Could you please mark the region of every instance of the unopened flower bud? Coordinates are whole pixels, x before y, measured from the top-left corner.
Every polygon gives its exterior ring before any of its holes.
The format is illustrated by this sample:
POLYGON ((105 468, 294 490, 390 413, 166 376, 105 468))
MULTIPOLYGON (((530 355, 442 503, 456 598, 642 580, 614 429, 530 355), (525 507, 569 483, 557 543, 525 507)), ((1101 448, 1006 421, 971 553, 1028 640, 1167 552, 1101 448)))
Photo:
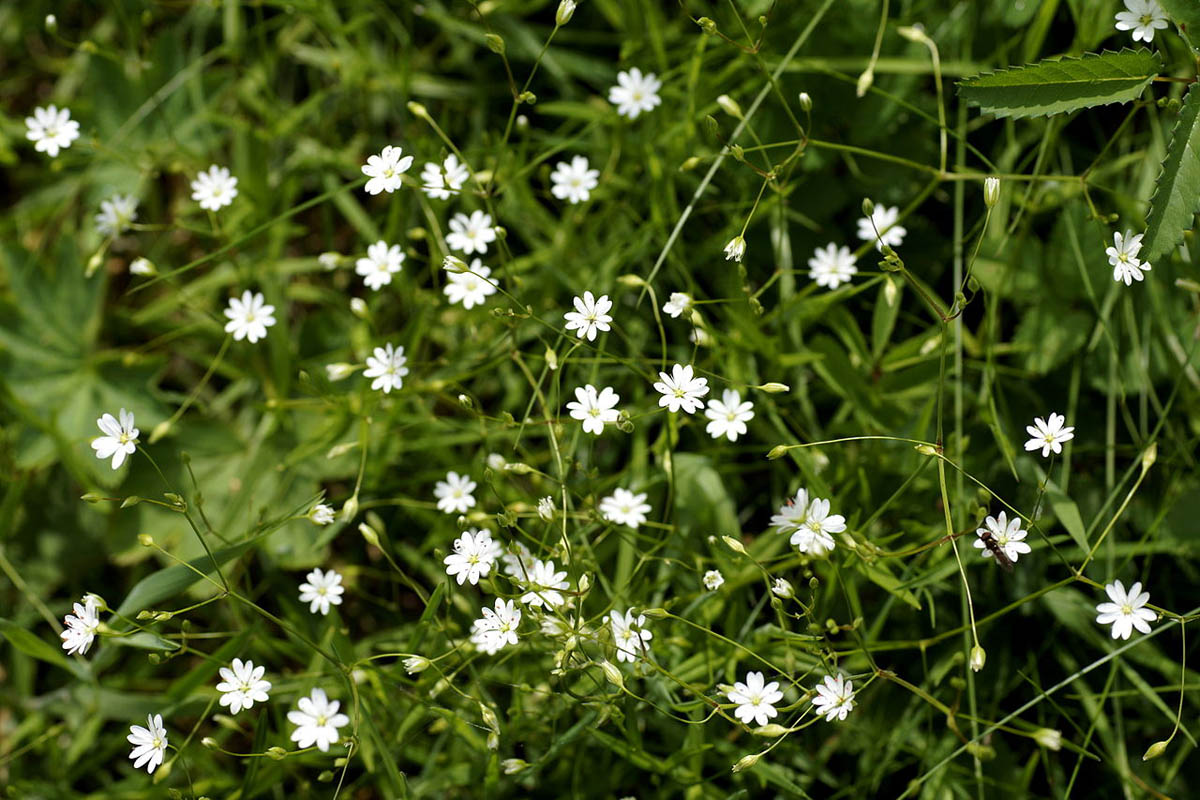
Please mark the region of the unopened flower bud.
POLYGON ((53 34, 57 32, 58 24, 57 17, 53 14, 49 14, 45 16, 44 27, 48 33, 53 34))
POLYGON ((427 669, 431 664, 430 660, 421 656, 412 656, 405 659, 403 663, 405 669, 408 674, 417 674, 427 669))
POLYGON ((749 769, 755 766, 761 758, 761 754, 752 754, 746 756, 741 759, 732 767, 732 772, 737 773, 749 769))
POLYGON ((787 734, 790 729, 775 722, 755 728, 752 732, 756 735, 770 737, 778 737, 787 734))
POLYGON ((934 456, 937 452, 933 446, 926 444, 921 444, 914 447, 917 452, 927 456, 934 456))
POLYGON ((969 656, 969 666, 975 672, 980 672, 984 667, 986 660, 986 651, 978 644, 971 648, 969 656))
POLYGON ((349 363, 341 362, 326 365, 327 376, 329 381, 334 382, 342 380, 352 375, 355 371, 355 367, 349 363))
POLYGON ((212 737, 204 737, 201 741, 202 746, 208 749, 217 749, 219 746, 218 742, 212 737))
POLYGON ((742 262, 746 248, 746 243, 742 235, 738 235, 729 241, 725 247, 724 250, 726 260, 732 260, 738 262, 742 262))
POLYGON ((737 119, 743 119, 743 114, 742 110, 737 102, 727 94, 723 94, 717 97, 716 102, 721 109, 731 116, 737 119))
POLYGON ((129 270, 131 274, 140 275, 154 275, 157 271, 155 265, 149 260, 143 257, 139 257, 129 264, 129 270))
POLYGON ((1062 743, 1062 732, 1056 729, 1040 728, 1033 735, 1034 740, 1041 746, 1053 751, 1057 751, 1061 749, 1062 743))
POLYGON ((367 542, 371 545, 378 548, 379 546, 379 535, 373 528, 365 523, 360 523, 358 527, 360 533, 367 542))
POLYGON ((803 111, 810 112, 812 108, 812 100, 810 96, 807 92, 801 92, 799 95, 799 103, 803 111))
POLYGON ((782 598, 787 599, 794 597, 794 587, 790 582, 782 578, 776 578, 772 585, 771 591, 776 595, 782 598))
POLYGON ((369 315, 369 310, 366 303, 362 298, 351 298, 350 305, 350 310, 355 316, 361 319, 366 319, 369 315))
POLYGON ((1145 472, 1155 463, 1157 456, 1157 442, 1152 442, 1142 455, 1142 471, 1145 472))
POLYGON ((1165 740, 1156 742, 1147 749, 1142 758, 1143 761, 1147 761, 1158 757, 1165 751, 1169 743, 1165 740))
POLYGON ((500 765, 505 775, 510 775, 519 773, 524 770, 530 765, 522 759, 512 758, 501 760, 500 765))
POLYGON ((499 55, 504 55, 505 51, 505 44, 502 37, 493 33, 489 33, 485 35, 485 42, 489 50, 499 55))
POLYGON ((680 171, 691 171, 703 161, 699 156, 691 156, 682 163, 679 168, 680 171))
POLYGON ((149 534, 142 533, 138 537, 139 543, 143 546, 149 547, 154 545, 154 541, 153 537, 149 534))
POLYGON ((624 683, 623 676, 617 667, 607 660, 602 660, 599 663, 604 674, 607 680, 619 688, 624 688, 624 683))
POLYGON ((538 501, 537 510, 538 517, 545 522, 549 522, 553 520, 555 513, 555 509, 553 499, 549 496, 545 496, 538 501))
POLYGON ((868 69, 859 76, 856 86, 856 97, 863 97, 873 84, 874 74, 873 69, 868 69))
POLYGON ((767 457, 768 460, 775 460, 785 455, 791 448, 785 445, 777 445, 768 452, 767 457))
POLYGON ((746 550, 742 542, 732 537, 724 535, 721 538, 725 545, 735 552, 742 554, 746 554, 746 550))
POLYGON ((984 194, 985 204, 989 209, 995 206, 999 198, 1000 182, 999 178, 993 177, 987 177, 984 182, 984 194))
POLYGON ((424 119, 428 119, 429 115, 425 106, 415 101, 411 101, 407 103, 407 109, 413 116, 424 119))
POLYGON ((468 266, 465 262, 453 255, 447 255, 443 261, 443 269, 452 273, 464 273, 468 271, 468 266))
POLYGON ((779 382, 770 382, 756 386, 757 389, 768 393, 784 393, 790 391, 790 386, 779 382))
POLYGON ((710 18, 706 17, 701 17, 695 21, 706 35, 715 35, 717 31, 716 23, 710 18))
POLYGON ((577 3, 573 0, 561 0, 557 9, 555 17, 556 26, 562 26, 567 24, 571 19, 576 9, 577 3))
POLYGON ((344 504, 341 512, 342 522, 347 522, 353 519, 357 514, 359 503, 357 493, 349 498, 344 504))

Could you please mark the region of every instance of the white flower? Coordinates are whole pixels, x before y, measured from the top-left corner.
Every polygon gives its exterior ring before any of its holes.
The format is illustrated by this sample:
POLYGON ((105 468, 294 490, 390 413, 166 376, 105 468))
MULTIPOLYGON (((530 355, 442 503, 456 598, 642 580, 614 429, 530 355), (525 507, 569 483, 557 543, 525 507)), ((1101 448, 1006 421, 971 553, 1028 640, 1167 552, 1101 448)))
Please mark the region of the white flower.
POLYGON ((854 256, 848 247, 830 243, 824 248, 817 248, 807 264, 810 268, 809 277, 819 285, 835 289, 842 283, 850 281, 853 275, 857 273, 854 256))
POLYGON ((318 262, 322 267, 328 271, 334 270, 341 264, 342 256, 340 253, 333 251, 327 251, 318 255, 318 262))
POLYGON ((783 699, 783 694, 779 690, 779 683, 774 681, 766 683, 763 673, 752 671, 747 673, 745 682, 735 682, 733 689, 727 693, 728 700, 737 705, 735 716, 747 726, 754 720, 760 726, 768 724, 768 721, 779 714, 773 705, 783 699))
POLYGON ((111 466, 114 470, 119 468, 128 455, 135 453, 138 442, 139 431, 135 426, 135 419, 133 414, 121 408, 118 415, 119 421, 107 412, 97 420, 97 426, 105 435, 95 439, 90 443, 98 458, 105 459, 112 458, 111 466))
POLYGON ((648 655, 649 649, 648 642, 653 638, 653 634, 644 628, 646 621, 645 615, 639 615, 635 618, 631 611, 619 612, 615 610, 610 610, 610 625, 615 646, 617 650, 617 658, 619 662, 634 662, 640 657, 648 655))
POLYGON ((382 286, 391 283, 392 275, 401 271, 405 256, 399 245, 389 245, 381 240, 368 247, 367 257, 357 259, 356 266, 356 273, 364 278, 365 285, 376 291, 382 286))
POLYGON ((1021 529, 1021 520, 1019 516, 1008 521, 1005 511, 1001 511, 997 517, 988 516, 984 522, 985 527, 977 529, 977 538, 974 543, 975 548, 981 549, 981 556, 990 558, 994 555, 982 539, 989 534, 996 544, 1002 551, 1009 561, 1016 563, 1020 554, 1026 554, 1031 552, 1031 548, 1024 540, 1027 535, 1027 531, 1021 529))
POLYGON ((514 645, 518 643, 517 629, 521 621, 522 613, 513 601, 496 598, 495 603, 495 610, 486 607, 482 609, 482 617, 474 621, 471 641, 482 651, 491 656, 509 644, 514 645))
POLYGON ((858 220, 858 237, 866 241, 874 241, 878 250, 882 250, 883 245, 894 247, 900 246, 907 233, 905 228, 897 224, 899 213, 898 207, 875 206, 870 217, 864 217, 858 220))
POLYGON ((786 599, 794 597, 794 587, 790 582, 782 578, 776 578, 772 584, 771 589, 772 593, 782 598, 786 599))
POLYGON ((1151 270, 1151 264, 1142 262, 1137 256, 1142 246, 1143 233, 1134 235, 1132 231, 1127 230, 1123 236, 1120 232, 1114 232, 1114 245, 1107 248, 1105 252, 1112 267, 1114 281, 1123 282, 1128 286, 1135 280, 1142 281, 1144 277, 1143 272, 1151 270))
POLYGON ((73 614, 69 614, 64 617, 64 624, 67 628, 61 632, 62 646, 68 655, 81 654, 86 654, 94 640, 95 636, 100 624, 98 613, 99 609, 99 604, 95 595, 85 595, 80 602, 73 604, 73 614))
POLYGON ((1135 42, 1139 41, 1152 42, 1156 29, 1164 29, 1168 27, 1168 21, 1165 12, 1156 0, 1124 0, 1126 11, 1118 12, 1115 16, 1116 21, 1115 26, 1117 30, 1124 31, 1133 30, 1132 38, 1135 42))
POLYGON ((27 139, 34 142, 36 151, 45 153, 52 158, 58 156, 60 149, 68 149, 74 140, 79 137, 79 122, 70 119, 70 111, 66 108, 59 110, 54 104, 44 108, 40 107, 34 109, 34 116, 26 118, 27 132, 27 139))
POLYGON ((223 681, 217 684, 217 690, 223 693, 219 700, 220 705, 229 707, 230 713, 236 715, 242 709, 250 709, 255 702, 267 702, 269 698, 267 692, 272 688, 272 683, 263 679, 266 667, 260 666, 256 667, 251 660, 243 661, 234 657, 230 668, 221 667, 218 672, 223 681))
POLYGON ((551 522, 555 513, 555 507, 553 499, 549 496, 545 496, 538 501, 537 508, 537 515, 545 522, 551 522))
POLYGON ((367 369, 363 372, 364 377, 373 378, 371 389, 382 389, 385 394, 394 389, 400 389, 403 385, 403 377, 410 373, 406 365, 406 357, 403 346, 394 347, 388 342, 382 347, 374 347, 373 354, 366 359, 367 369))
POLYGON ((1039 417, 1034 419, 1034 425, 1028 426, 1026 429, 1031 438, 1025 443, 1025 451, 1034 451, 1041 448, 1043 457, 1049 457, 1051 450, 1056 454, 1062 453, 1062 444, 1074 438, 1074 427, 1064 427, 1065 416, 1055 413, 1050 413, 1048 422, 1039 417))
POLYGON ((480 578, 487 576, 500 552, 499 545, 492 540, 489 531, 471 528, 465 531, 454 540, 453 547, 454 552, 446 556, 443 561, 446 566, 446 573, 455 578, 460 586, 467 581, 476 586, 480 578))
POLYGON ((147 716, 148 728, 137 725, 131 726, 127 741, 134 746, 128 757, 134 761, 134 769, 141 769, 144 765, 148 773, 152 774, 163 761, 168 742, 167 732, 163 726, 162 715, 156 714, 147 716))
POLYGON ((322 688, 314 688, 309 696, 300 698, 297 704, 297 710, 288 711, 287 719, 298 728, 291 734, 291 740, 296 742, 299 748, 303 749, 311 747, 315 744, 322 752, 327 752, 330 746, 339 740, 338 729, 349 724, 350 720, 345 714, 339 713, 340 701, 329 701, 326 694, 322 688))
POLYGON ((829 676, 824 677, 823 684, 816 686, 816 694, 811 700, 818 715, 824 715, 827 721, 832 722, 836 716, 840 720, 844 720, 855 705, 852 681, 845 679, 843 675, 839 673, 836 678, 829 676))
POLYGON ((809 496, 806 489, 800 488, 794 498, 790 498, 781 506, 778 514, 772 516, 770 523, 778 532, 786 535, 793 533, 801 528, 806 521, 809 503, 809 496))
POLYGON ((192 193, 192 199, 198 202, 201 208, 212 211, 217 211, 223 207, 231 204, 233 200, 238 194, 237 185, 238 179, 232 176, 228 168, 216 165, 211 165, 207 171, 199 173, 191 183, 192 193))
POLYGON ((729 241, 724 248, 725 259, 741 262, 743 258, 746 248, 746 243, 742 235, 738 235, 729 241))
POLYGON ((137 220, 137 211, 138 201, 134 196, 117 194, 107 200, 101 201, 100 212, 95 215, 95 222, 99 233, 104 236, 116 236, 129 228, 133 221, 137 220))
POLYGON ((807 510, 804 523, 792 535, 789 542, 801 552, 820 557, 835 548, 835 542, 831 535, 846 530, 844 517, 840 515, 829 515, 830 501, 814 497, 807 510))
POLYGON ((710 591, 716 591, 722 586, 725 580, 722 574, 719 570, 709 570, 704 575, 702 581, 706 589, 710 591))
POLYGON ((600 515, 605 519, 615 523, 629 526, 636 529, 647 520, 647 515, 651 510, 651 506, 645 502, 647 493, 635 493, 623 488, 616 488, 613 494, 602 499, 599 504, 600 515))
POLYGON ((437 499, 437 508, 447 514, 464 513, 475 505, 476 501, 472 494, 477 484, 466 475, 462 476, 451 470, 447 475, 445 481, 438 481, 435 486, 434 494, 437 499))
POLYGON ((262 293, 255 293, 245 290, 240 300, 236 297, 230 298, 228 308, 223 312, 230 321, 225 326, 225 332, 232 333, 235 341, 239 341, 245 338, 252 344, 267 336, 267 329, 276 323, 273 313, 275 309, 273 305, 264 305, 265 298, 262 293))
POLYGON ((667 408, 672 414, 682 409, 685 413, 692 414, 704 405, 700 398, 709 393, 706 377, 694 377, 692 365, 675 364, 670 375, 665 372, 659 372, 660 381, 653 384, 653 388, 661 394, 658 405, 667 408))
POLYGON ((984 182, 984 192, 985 204, 989 209, 995 206, 999 199, 1000 181, 998 177, 991 176, 986 178, 984 182))
POLYGON ((588 384, 574 390, 576 400, 565 404, 572 418, 583 422, 583 431, 600 436, 606 423, 617 422, 620 413, 615 408, 620 399, 611 387, 605 387, 598 393, 594 385, 588 384))
POLYGON ((1142 584, 1136 581, 1127 593, 1122 582, 1118 580, 1105 586, 1105 591, 1112 602, 1101 603, 1095 608, 1099 613, 1095 621, 1102 625, 1112 624, 1112 638, 1129 639, 1134 628, 1144 634, 1150 633, 1151 629, 1148 623, 1156 619, 1158 615, 1153 611, 1144 607, 1148 602, 1150 596, 1148 592, 1142 592, 1142 584))
POLYGON ((617 105, 618 114, 634 120, 642 111, 649 112, 661 103, 658 92, 662 85, 654 73, 643 74, 636 66, 627 71, 619 71, 617 77, 618 84, 610 88, 608 98, 610 103, 617 105))
POLYGON ((573 15, 577 5, 576 0, 560 0, 556 13, 555 21, 557 26, 561 26, 565 25, 569 22, 573 15))
POLYGON ((389 193, 393 192, 401 187, 402 183, 400 176, 410 168, 413 160, 412 156, 402 156, 403 152, 402 148, 398 146, 385 146, 379 155, 373 155, 368 158, 367 164, 361 167, 362 173, 371 179, 365 184, 365 190, 368 194, 375 195, 385 191, 389 193))
POLYGON ((497 287, 489 278, 491 271, 489 267, 483 265, 479 259, 475 257, 469 266, 469 272, 448 272, 448 281, 443 290, 450 303, 461 303, 466 310, 485 303, 487 297, 496 293, 497 287))
POLYGON ((344 588, 341 584, 342 576, 334 570, 323 571, 319 568, 315 568, 306 575, 306 582, 299 585, 300 592, 299 599, 302 603, 310 603, 310 614, 319 612, 323 615, 327 615, 331 605, 342 605, 344 588))
POLYGON ((606 332, 611 329, 610 324, 613 318, 607 313, 613 306, 612 301, 605 294, 596 299, 590 291, 585 291, 582 297, 577 296, 573 299, 574 311, 565 312, 564 316, 567 321, 565 327, 566 331, 576 330, 578 338, 582 339, 586 337, 589 341, 594 341, 598 331, 606 332))
POLYGON ((673 292, 663 307, 663 311, 673 318, 677 318, 682 314, 690 310, 693 302, 691 296, 686 293, 680 292, 673 292))
POLYGON ((460 163, 456 155, 449 153, 441 166, 434 162, 427 162, 422 170, 421 179, 423 191, 431 198, 445 200, 454 194, 458 194, 469 176, 469 172, 466 166, 460 163))
POLYGON ((546 561, 535 560, 524 583, 526 593, 520 598, 522 603, 532 607, 541 607, 545 605, 558 607, 565 602, 565 598, 558 590, 567 589, 569 585, 566 579, 567 571, 556 571, 553 560, 546 561))
POLYGON ((598 185, 599 170, 589 169, 589 163, 587 158, 583 156, 574 156, 569 164, 559 161, 550 177, 553 185, 550 192, 558 199, 565 199, 574 204, 588 200, 590 191, 598 185))
POLYGON ((737 437, 747 432, 746 422, 754 417, 753 404, 748 401, 742 402, 739 392, 729 389, 724 389, 721 400, 710 399, 704 415, 710 420, 706 426, 706 431, 714 440, 724 436, 731 442, 736 441, 737 437))
POLYGON ((333 508, 327 504, 319 503, 310 510, 308 515, 310 520, 315 524, 320 526, 331 524, 335 518, 335 513, 333 508))
POLYGON ((420 673, 432 665, 428 658, 420 656, 411 656, 403 660, 403 665, 407 673, 411 675, 420 673))
POLYGON ((449 222, 450 232, 445 235, 446 243, 449 248, 470 255, 477 252, 481 254, 486 253, 488 243, 495 241, 496 235, 491 216, 476 209, 469 217, 462 213, 456 213, 449 222))

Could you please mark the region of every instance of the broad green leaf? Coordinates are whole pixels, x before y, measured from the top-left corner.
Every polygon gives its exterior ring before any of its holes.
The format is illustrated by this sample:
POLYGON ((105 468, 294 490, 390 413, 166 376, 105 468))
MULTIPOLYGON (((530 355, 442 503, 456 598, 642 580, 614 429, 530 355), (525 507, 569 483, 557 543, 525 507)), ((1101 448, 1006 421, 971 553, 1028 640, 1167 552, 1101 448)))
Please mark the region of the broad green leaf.
POLYGON ((201 579, 201 575, 214 575, 213 560, 222 565, 246 552, 253 542, 248 541, 214 552, 212 559, 206 554, 186 564, 177 564, 158 571, 144 578, 135 585, 117 610, 118 614, 129 617, 162 601, 177 595, 201 579))
POLYGON ((1160 4, 1174 22, 1183 27, 1192 35, 1200 33, 1200 3, 1195 0, 1158 0, 1160 4))
POLYGON ((1048 489, 1046 494, 1048 502, 1060 522, 1077 545, 1086 553, 1088 549, 1088 543, 1085 526, 1077 506, 1069 497, 1057 489, 1048 489))
POLYGON ((1200 141, 1200 91, 1193 85, 1187 93, 1167 150, 1151 201, 1141 258, 1152 263, 1167 253, 1183 239, 1184 232, 1193 227, 1195 213, 1200 212, 1200 155, 1197 151, 1200 141))
POLYGON ((1107 104, 1128 102, 1137 99, 1161 69, 1161 59, 1157 54, 1143 48, 1138 50, 1106 51, 1099 54, 1090 53, 1078 58, 1062 58, 1048 59, 1032 65, 1001 70, 972 77, 958 83, 958 95, 965 101, 999 117, 1027 117, 1064 113, 1107 104))

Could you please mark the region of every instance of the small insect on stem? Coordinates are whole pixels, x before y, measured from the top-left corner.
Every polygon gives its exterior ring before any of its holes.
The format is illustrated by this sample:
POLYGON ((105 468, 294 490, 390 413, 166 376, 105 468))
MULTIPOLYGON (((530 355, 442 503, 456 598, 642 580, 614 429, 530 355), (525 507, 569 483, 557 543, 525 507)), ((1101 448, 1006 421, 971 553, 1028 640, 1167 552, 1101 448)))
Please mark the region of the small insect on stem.
POLYGON ((1013 563, 996 540, 991 531, 984 529, 978 529, 977 534, 986 548, 994 557, 996 561, 1006 572, 1013 572, 1013 563))

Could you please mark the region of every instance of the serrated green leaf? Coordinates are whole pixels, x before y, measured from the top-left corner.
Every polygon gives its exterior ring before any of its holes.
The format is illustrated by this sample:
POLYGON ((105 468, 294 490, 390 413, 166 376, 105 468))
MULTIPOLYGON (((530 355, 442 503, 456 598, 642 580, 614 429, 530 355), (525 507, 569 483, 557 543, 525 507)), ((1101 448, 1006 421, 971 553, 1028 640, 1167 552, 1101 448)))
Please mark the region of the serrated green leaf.
POLYGON ((958 94, 965 101, 999 117, 1024 117, 1048 115, 1114 103, 1130 102, 1138 97, 1161 69, 1161 59, 1157 54, 1143 48, 1138 50, 1106 51, 1099 54, 1090 53, 1078 58, 1058 58, 1045 60, 1033 65, 999 70, 958 82, 958 94))
POLYGON ((1196 151, 1200 143, 1200 91, 1193 85, 1188 92, 1173 132, 1150 205, 1141 258, 1151 263, 1167 253, 1181 241, 1185 232, 1193 227, 1195 213, 1200 210, 1200 152, 1196 151))

